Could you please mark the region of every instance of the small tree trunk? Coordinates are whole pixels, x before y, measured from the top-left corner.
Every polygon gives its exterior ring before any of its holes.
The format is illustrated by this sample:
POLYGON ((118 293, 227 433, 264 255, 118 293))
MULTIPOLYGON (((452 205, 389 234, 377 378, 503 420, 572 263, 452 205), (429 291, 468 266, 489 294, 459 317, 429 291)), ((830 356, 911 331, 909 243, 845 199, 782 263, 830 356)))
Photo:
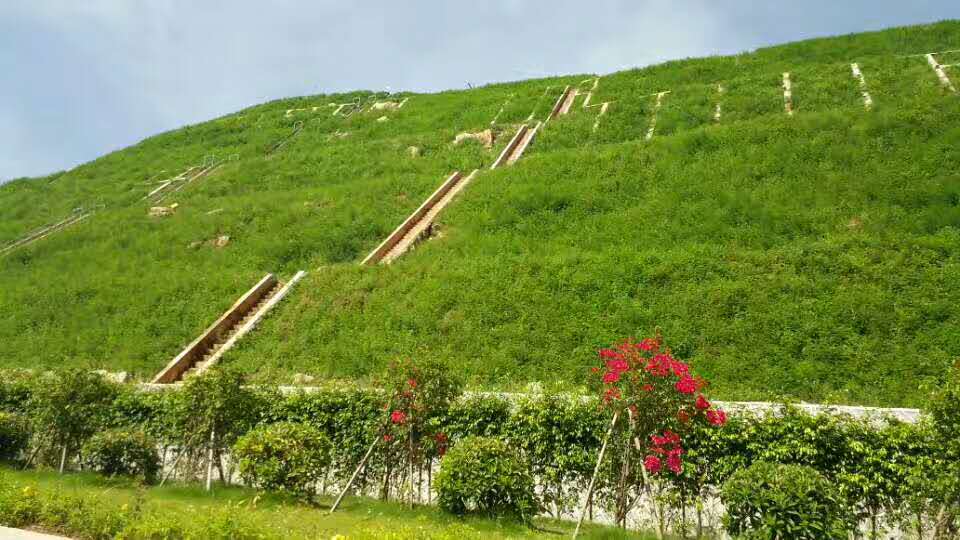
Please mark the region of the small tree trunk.
POLYGON ((698 500, 696 507, 697 519, 697 540, 701 540, 703 535, 703 529, 702 502, 698 500))
POLYGON ((409 497, 409 508, 412 509, 414 505, 414 484, 413 471, 414 467, 413 434, 412 422, 408 432, 408 485, 410 490, 409 497))
POLYGON ((212 483, 213 462, 214 454, 214 430, 211 430, 210 437, 207 460, 206 483, 206 491, 211 491, 212 483))
POLYGON ((616 502, 615 516, 615 520, 618 526, 622 528, 626 528, 626 520, 627 492, 629 485, 630 451, 630 441, 628 436, 626 441, 618 488, 618 494, 616 502))
POLYGON ((67 446, 68 445, 64 444, 62 450, 60 463, 59 468, 59 474, 63 474, 64 472, 67 453, 67 446))
MULTIPOLYGON (((647 474, 645 466, 640 468, 643 477, 644 489, 646 492, 658 523, 658 527, 656 531, 658 540, 663 540, 664 534, 665 533, 663 511, 662 506, 657 503, 650 485, 650 480, 647 474)), ((637 448, 642 448, 638 439, 634 439, 634 442, 637 448)))
POLYGON ((217 453, 216 464, 220 480, 226 485, 230 485, 229 478, 229 474, 225 474, 225 469, 223 465, 223 461, 224 457, 218 448, 217 453))

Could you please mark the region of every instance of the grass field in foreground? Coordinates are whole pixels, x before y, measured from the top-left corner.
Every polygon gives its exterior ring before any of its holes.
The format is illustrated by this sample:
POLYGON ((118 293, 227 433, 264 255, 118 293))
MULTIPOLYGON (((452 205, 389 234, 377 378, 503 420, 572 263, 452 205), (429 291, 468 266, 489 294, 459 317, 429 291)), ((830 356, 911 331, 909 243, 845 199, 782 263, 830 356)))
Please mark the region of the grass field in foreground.
MULTIPOLYGON (((444 514, 434 507, 417 507, 411 510, 400 504, 382 502, 366 498, 347 498, 336 513, 328 516, 327 509, 331 499, 325 497, 318 507, 310 507, 276 495, 259 495, 253 490, 237 487, 215 487, 212 493, 204 492, 201 486, 177 484, 163 487, 141 488, 126 479, 109 479, 86 473, 60 475, 47 471, 15 471, 3 465, 0 469, 0 482, 14 484, 20 492, 28 486, 41 498, 50 496, 79 498, 85 501, 83 515, 76 519, 89 525, 102 515, 105 521, 129 518, 131 538, 218 538, 309 539, 324 540, 341 535, 346 539, 498 539, 517 538, 526 539, 567 537, 572 531, 573 523, 538 519, 534 528, 511 522, 472 517, 462 519, 444 514)), ((646 540, 651 537, 588 524, 582 538, 646 540)), ((38 528, 79 538, 93 537, 90 533, 77 534, 81 531, 39 525, 38 528)))

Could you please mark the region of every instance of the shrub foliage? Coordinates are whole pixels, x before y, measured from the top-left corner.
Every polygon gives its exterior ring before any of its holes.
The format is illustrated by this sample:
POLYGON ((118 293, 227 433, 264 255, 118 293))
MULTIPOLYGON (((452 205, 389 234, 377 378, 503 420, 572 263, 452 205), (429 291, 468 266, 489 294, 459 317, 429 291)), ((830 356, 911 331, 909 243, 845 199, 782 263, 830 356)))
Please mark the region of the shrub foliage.
POLYGON ((82 451, 83 461, 85 465, 98 472, 109 476, 120 475, 139 477, 149 484, 155 482, 160 466, 160 458, 157 451, 158 445, 154 438, 139 430, 113 429, 94 434, 84 445, 82 451))
POLYGON ((534 490, 534 481, 528 467, 508 443, 500 439, 485 437, 469 437, 462 441, 443 457, 436 482, 439 504, 445 510, 461 515, 471 511, 491 515, 510 515, 529 520, 537 513, 537 501, 534 490))
POLYGON ((281 422, 255 428, 237 440, 233 448, 233 457, 238 463, 239 473, 247 484, 261 489, 289 491, 309 497, 315 493, 317 484, 331 463, 332 446, 328 438, 317 428, 307 424, 290 422, 281 422))
POLYGON ((758 462, 736 472, 724 483, 721 496, 727 512, 724 521, 727 531, 736 538, 755 539, 787 538, 802 540, 846 539, 850 529, 841 497, 831 482, 811 467, 758 462))

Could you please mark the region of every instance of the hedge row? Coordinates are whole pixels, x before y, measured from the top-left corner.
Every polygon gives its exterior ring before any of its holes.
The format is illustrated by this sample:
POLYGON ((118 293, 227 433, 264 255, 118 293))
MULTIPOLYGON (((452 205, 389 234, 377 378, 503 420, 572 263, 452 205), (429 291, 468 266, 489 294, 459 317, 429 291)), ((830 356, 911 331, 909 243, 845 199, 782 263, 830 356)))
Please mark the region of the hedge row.
MULTIPOLYGON (((689 512, 697 512, 706 498, 718 496, 725 480, 758 461, 811 467, 837 488, 848 515, 879 530, 887 526, 922 530, 935 526, 948 533, 960 527, 960 381, 956 376, 940 390, 923 421, 912 425, 891 420, 871 421, 831 415, 812 416, 786 404, 778 413, 755 416, 732 414, 725 428, 697 431, 686 442, 685 468, 659 495, 664 521, 686 521, 689 512)), ((188 434, 217 433, 217 448, 226 452, 242 436, 257 426, 285 423, 308 425, 332 443, 332 453, 322 476, 324 487, 339 486, 351 475, 385 420, 384 396, 373 389, 345 388, 282 395, 275 389, 259 388, 244 395, 223 396, 215 414, 197 415, 185 391, 146 392, 110 384, 80 371, 51 375, 7 374, 0 386, 0 449, 5 457, 34 458, 56 464, 58 458, 83 463, 75 457, 95 433, 110 430, 136 431, 153 440, 163 450, 194 449, 199 464, 207 442, 188 434), (96 407, 81 411, 84 428, 52 445, 44 406, 54 388, 74 392, 83 383, 87 393, 97 390, 96 407)), ((500 438, 521 455, 537 484, 541 507, 554 514, 571 514, 590 477, 609 418, 594 401, 562 395, 505 396, 472 394, 457 399, 442 417, 431 420, 453 445, 471 436, 500 438)), ((358 489, 378 487, 387 464, 374 455, 358 481, 358 489)), ((619 471, 604 470, 594 502, 599 508, 609 505, 611 479, 619 471)), ((217 382, 211 379, 210 388, 200 390, 215 394, 217 382)), ((225 370, 224 378, 240 377, 225 370)))

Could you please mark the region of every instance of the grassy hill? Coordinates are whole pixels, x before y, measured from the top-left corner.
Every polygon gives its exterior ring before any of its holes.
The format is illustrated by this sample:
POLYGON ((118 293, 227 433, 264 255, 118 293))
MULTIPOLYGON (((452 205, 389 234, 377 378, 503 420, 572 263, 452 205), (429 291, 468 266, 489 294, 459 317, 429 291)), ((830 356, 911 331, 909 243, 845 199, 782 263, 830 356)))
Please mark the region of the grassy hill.
MULTIPOLYGON (((612 102, 605 116, 577 101, 571 113, 549 123, 516 166, 483 172, 441 216, 441 234, 387 267, 359 267, 358 262, 433 191, 450 171, 488 167, 521 121, 544 118, 565 84, 590 89, 593 75, 581 75, 494 85, 470 90, 389 96, 410 99, 402 109, 334 117, 330 103, 387 98, 366 92, 279 100, 161 135, 64 173, 0 185, 0 245, 81 208, 95 211, 87 221, 0 258, 0 366, 43 367, 74 365, 127 371, 148 379, 267 271, 289 276, 301 268, 311 273, 261 326, 224 357, 263 379, 283 382, 296 373, 362 379, 398 356, 438 356, 478 385, 511 388, 533 381, 580 383, 596 348, 624 336, 646 334, 659 324, 676 351, 713 382, 712 395, 729 399, 792 398, 888 405, 915 405, 922 383, 934 383, 960 353, 960 102, 918 53, 960 49, 960 21, 788 44, 734 56, 679 61, 602 76, 590 103, 612 102), (229 157, 219 169, 163 202, 180 205, 170 218, 148 217, 147 192, 208 156, 229 157), (496 117, 497 144, 490 150, 476 143, 451 144, 457 132, 485 130, 496 117), (874 106, 866 108, 850 62, 862 68, 874 106), (794 115, 784 113, 782 73, 790 72, 794 115), (221 249, 207 242, 223 234, 232 240, 221 249), (646 138, 660 91, 654 137, 646 138)), ((960 52, 936 56, 941 64, 960 63, 960 52)), ((945 70, 960 87, 960 68, 945 70)))

